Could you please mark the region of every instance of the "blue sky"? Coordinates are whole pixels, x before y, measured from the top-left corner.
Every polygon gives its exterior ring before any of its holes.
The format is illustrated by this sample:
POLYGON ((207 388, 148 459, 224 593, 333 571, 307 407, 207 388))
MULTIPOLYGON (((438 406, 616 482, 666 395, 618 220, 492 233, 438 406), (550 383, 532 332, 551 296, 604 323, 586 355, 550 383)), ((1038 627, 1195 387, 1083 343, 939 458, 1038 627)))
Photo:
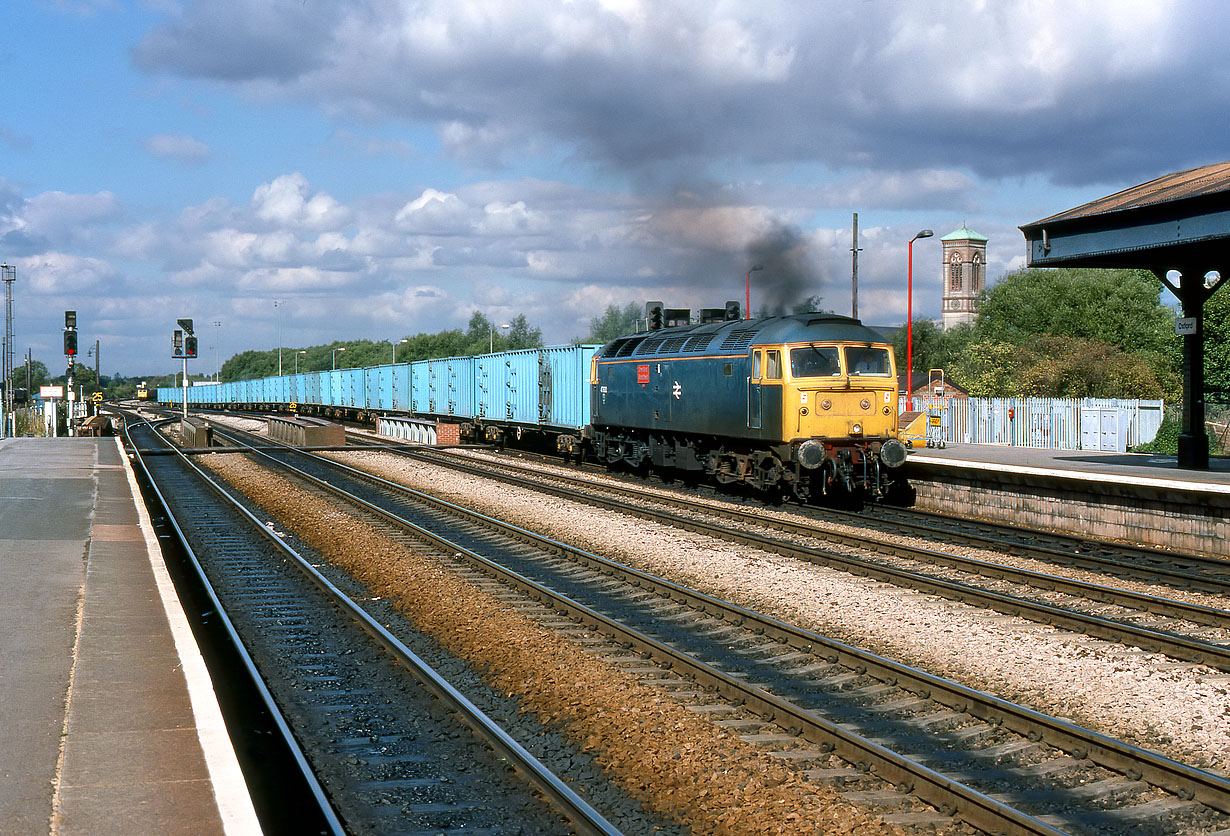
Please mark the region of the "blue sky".
MULTIPOLYGON (((498 323, 523 313, 553 343, 582 336, 607 305, 660 299, 675 307, 713 307, 741 296, 749 258, 768 240, 790 250, 795 282, 758 272, 752 302, 820 295, 827 309, 850 312, 851 213, 860 213, 859 314, 869 324, 898 325, 905 319, 906 241, 922 227, 943 235, 965 224, 988 237, 989 277, 1023 265, 1024 244, 1018 226, 1162 174, 1230 158, 1224 134, 1230 64, 1209 32, 1225 31, 1230 8, 1219 2, 868 0, 676 0, 519 0, 7 0, 0 15, 0 259, 14 266, 14 348, 60 370, 63 310, 77 309, 83 350, 100 341, 104 375, 172 372, 168 335, 180 316, 203 323, 201 373, 236 352, 355 338, 386 339, 464 325, 476 309, 498 323)), ((914 252, 915 315, 939 317, 939 244, 920 240, 914 252)))

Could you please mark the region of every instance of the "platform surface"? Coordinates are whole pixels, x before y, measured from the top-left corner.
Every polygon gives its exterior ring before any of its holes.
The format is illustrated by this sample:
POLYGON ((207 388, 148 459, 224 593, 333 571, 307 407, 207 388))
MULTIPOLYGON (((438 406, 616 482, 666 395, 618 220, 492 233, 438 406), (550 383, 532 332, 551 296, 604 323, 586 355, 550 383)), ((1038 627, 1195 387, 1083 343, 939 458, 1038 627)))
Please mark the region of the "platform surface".
POLYGON ((0 753, 0 835, 9 836, 50 833, 64 836, 256 834, 259 829, 204 667, 167 576, 144 507, 134 500, 134 485, 116 438, 0 439, 0 753))
POLYGON ((908 462, 923 465, 939 465, 960 466, 977 469, 1052 475, 1057 474, 1092 481, 1119 481, 1138 484, 1155 484, 1159 487, 1188 487, 1219 493, 1230 493, 1230 458, 1212 457, 1209 470, 1192 470, 1178 467, 1176 457, 1151 454, 1049 449, 1003 445, 964 444, 949 445, 942 449, 917 447, 909 452, 908 462))

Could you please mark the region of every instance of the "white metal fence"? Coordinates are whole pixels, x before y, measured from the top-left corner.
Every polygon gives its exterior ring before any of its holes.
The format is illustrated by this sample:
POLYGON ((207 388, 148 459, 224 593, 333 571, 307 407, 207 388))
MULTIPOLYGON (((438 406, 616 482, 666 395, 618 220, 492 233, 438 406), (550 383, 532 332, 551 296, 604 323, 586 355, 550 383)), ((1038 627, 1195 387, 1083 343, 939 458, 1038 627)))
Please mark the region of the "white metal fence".
POLYGON ((1164 418, 1164 402, 1159 400, 1014 398, 961 398, 901 398, 902 411, 924 411, 928 414, 926 440, 957 444, 981 443, 1069 450, 1091 449, 1106 450, 1124 450, 1153 440, 1164 418))

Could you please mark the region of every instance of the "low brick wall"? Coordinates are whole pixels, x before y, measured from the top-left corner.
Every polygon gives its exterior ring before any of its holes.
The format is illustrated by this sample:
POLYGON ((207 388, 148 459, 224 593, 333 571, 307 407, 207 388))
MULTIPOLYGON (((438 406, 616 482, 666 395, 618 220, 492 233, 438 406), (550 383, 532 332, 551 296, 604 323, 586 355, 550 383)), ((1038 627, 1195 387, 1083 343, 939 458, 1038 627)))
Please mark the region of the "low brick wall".
POLYGON ((460 424, 439 422, 436 427, 436 443, 439 445, 455 445, 461 443, 460 436, 460 424))
POLYGON ((911 466, 910 478, 917 491, 916 508, 1021 525, 1186 552, 1228 557, 1230 537, 1230 494, 1203 489, 1094 482, 1059 476, 968 470, 952 466, 928 464, 911 466))

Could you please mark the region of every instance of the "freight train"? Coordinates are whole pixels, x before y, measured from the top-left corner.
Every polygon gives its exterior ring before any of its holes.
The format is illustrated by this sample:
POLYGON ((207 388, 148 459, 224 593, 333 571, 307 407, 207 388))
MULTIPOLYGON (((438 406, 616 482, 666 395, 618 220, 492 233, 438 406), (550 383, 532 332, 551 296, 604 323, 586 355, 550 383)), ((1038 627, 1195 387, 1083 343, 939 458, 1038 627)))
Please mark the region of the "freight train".
MULTIPOLYGON (((260 411, 292 411, 373 422, 378 415, 408 415, 460 425, 462 439, 514 444, 549 443, 573 459, 592 458, 614 465, 647 468, 803 500, 869 498, 908 503, 911 491, 901 472, 908 452, 898 437, 898 383, 890 344, 857 320, 832 314, 814 313, 746 320, 733 319, 661 328, 620 337, 607 344, 561 346, 352 369, 306 373, 188 388, 188 404, 206 408, 237 408, 260 411)), ((183 389, 161 388, 159 402, 182 404, 183 389)))

